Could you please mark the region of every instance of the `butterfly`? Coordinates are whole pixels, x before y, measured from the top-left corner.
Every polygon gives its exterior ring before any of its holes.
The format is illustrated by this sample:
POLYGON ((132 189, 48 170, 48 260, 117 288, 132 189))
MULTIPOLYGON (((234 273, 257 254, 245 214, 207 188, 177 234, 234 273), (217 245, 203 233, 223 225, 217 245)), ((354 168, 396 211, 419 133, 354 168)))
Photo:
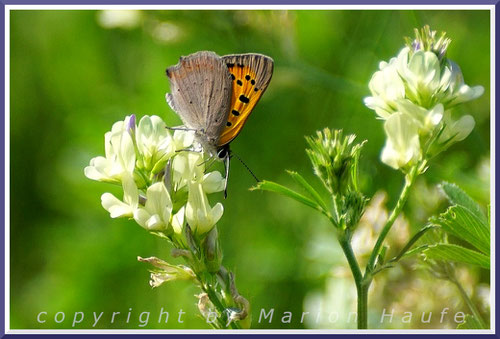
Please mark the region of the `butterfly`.
POLYGON ((177 64, 167 68, 166 73, 169 79, 171 92, 166 94, 166 99, 169 105, 180 117, 187 129, 194 130, 196 139, 211 157, 216 157, 224 161, 226 169, 226 183, 229 170, 229 162, 231 155, 229 144, 238 136, 255 106, 269 85, 273 73, 274 63, 273 59, 265 55, 252 53, 246 54, 233 54, 220 57, 216 53, 209 51, 201 51, 181 58, 177 64))

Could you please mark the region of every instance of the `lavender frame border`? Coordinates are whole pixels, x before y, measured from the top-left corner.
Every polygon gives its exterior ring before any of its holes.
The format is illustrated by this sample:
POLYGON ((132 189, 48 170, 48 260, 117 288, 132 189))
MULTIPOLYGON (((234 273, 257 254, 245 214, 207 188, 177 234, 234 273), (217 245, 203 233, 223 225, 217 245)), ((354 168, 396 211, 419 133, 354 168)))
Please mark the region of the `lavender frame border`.
MULTIPOLYGON (((5 5, 494 5, 497 14, 500 10, 500 0, 435 0, 357 0, 353 1, 345 0, 260 0, 247 1, 243 0, 149 0, 142 2, 135 0, 107 0, 102 2, 95 0, 49 0, 45 1, 29 0, 0 0, 0 16, 1 20, 0 35, 1 52, 0 57, 1 63, 0 76, 3 80, 1 86, 0 104, 3 112, 0 122, 0 155, 1 159, 0 174, 2 178, 0 182, 0 190, 3 194, 0 198, 1 203, 0 212, 1 223, 5 226, 0 233, 0 338, 7 337, 31 338, 38 336, 50 337, 55 336, 62 338, 78 336, 83 339, 99 337, 106 338, 118 338, 125 335, 129 338, 139 338, 147 336, 162 336, 166 334, 148 334, 141 333, 133 334, 21 334, 17 335, 5 333, 5 316, 4 312, 5 306, 5 227, 10 226, 5 224, 5 116, 9 113, 5 111, 5 9, 5 5)), ((295 337, 306 338, 314 334, 305 331, 303 334, 278 333, 274 334, 238 334, 228 333, 223 336, 232 338, 238 336, 250 337, 255 336, 273 337, 290 335, 295 337)), ((220 331, 215 330, 213 334, 167 334, 171 337, 196 338, 204 336, 222 335, 220 331)), ((363 334, 358 332, 353 334, 315 334, 321 336, 336 336, 354 338, 362 338, 363 334)), ((409 334, 414 339, 426 339, 427 335, 451 337, 456 335, 450 334, 409 334)), ((495 24, 495 37, 500 37, 500 24, 496 19, 495 24)), ((494 77, 496 86, 500 75, 500 67, 496 66, 494 77)), ((497 62, 500 49, 499 44, 495 44, 495 66, 497 62)), ((478 334, 461 334, 462 338, 473 338, 478 334)), ((388 334, 368 334, 381 339, 388 334)), ((500 338, 500 335, 496 334, 486 334, 483 336, 500 338)), ((496 118, 494 128, 496 132, 500 119, 496 118)), ((495 86, 495 97, 499 95, 499 87, 495 86)), ((496 293, 496 306, 500 300, 499 293, 496 293)), ((496 244, 500 237, 500 232, 496 232, 496 244)), ((495 112, 489 113, 497 116, 498 109, 495 105, 495 112)), ((498 149, 499 141, 495 138, 495 148, 498 149)), ((496 270, 495 275, 497 283, 500 275, 496 270)), ((394 337, 403 337, 405 334, 393 334, 394 337)), ((495 182, 495 193, 497 187, 495 182)))

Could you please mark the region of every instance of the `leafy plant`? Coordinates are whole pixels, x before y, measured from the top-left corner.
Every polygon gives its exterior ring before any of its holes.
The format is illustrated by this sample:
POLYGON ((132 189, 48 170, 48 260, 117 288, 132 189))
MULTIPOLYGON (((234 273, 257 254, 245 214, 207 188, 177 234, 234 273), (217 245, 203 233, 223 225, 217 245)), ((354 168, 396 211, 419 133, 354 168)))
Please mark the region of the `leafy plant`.
MULTIPOLYGON (((376 274, 395 265, 400 259, 422 252, 432 263, 436 260, 447 262, 440 268, 434 265, 441 275, 450 279, 460 288, 449 262, 460 262, 489 268, 489 222, 477 204, 455 185, 444 183, 442 187, 449 199, 455 205, 437 217, 411 237, 398 255, 388 260, 386 256, 388 248, 384 242, 396 219, 402 212, 416 178, 425 173, 431 160, 438 154, 469 135, 474 126, 474 119, 469 114, 456 120, 451 118, 451 109, 460 104, 478 97, 485 91, 481 86, 470 87, 464 83, 460 69, 454 62, 446 58, 446 51, 451 41, 443 32, 439 36, 426 25, 422 30, 415 30, 415 40, 407 39, 407 46, 388 62, 381 62, 378 71, 373 74, 369 86, 372 95, 365 98, 365 105, 374 110, 380 119, 384 120, 384 129, 387 137, 380 161, 404 174, 404 184, 396 203, 389 215, 375 243, 363 272, 353 251, 351 240, 368 200, 358 187, 358 165, 364 141, 356 145, 354 135, 343 136, 342 130, 331 130, 327 128, 306 139, 309 147, 306 151, 316 175, 329 193, 331 203, 327 204, 318 191, 296 172, 288 171, 296 183, 304 190, 304 194, 270 181, 262 181, 254 189, 267 190, 286 196, 314 209, 326 216, 335 229, 338 241, 348 262, 357 290, 357 316, 358 328, 366 329, 368 325, 368 290, 376 274), (472 245, 475 249, 445 242, 412 248, 428 231, 437 228, 441 228, 472 245)), ((473 310, 476 320, 484 326, 473 310)))

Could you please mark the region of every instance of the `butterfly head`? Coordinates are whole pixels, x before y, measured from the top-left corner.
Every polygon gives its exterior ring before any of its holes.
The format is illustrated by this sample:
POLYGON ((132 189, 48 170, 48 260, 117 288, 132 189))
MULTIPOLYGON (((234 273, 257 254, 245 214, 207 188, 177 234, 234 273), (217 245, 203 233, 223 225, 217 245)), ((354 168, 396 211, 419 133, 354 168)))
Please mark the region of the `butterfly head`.
POLYGON ((217 149, 217 158, 220 160, 224 160, 229 157, 231 156, 230 151, 229 144, 225 144, 227 145, 222 146, 217 149))

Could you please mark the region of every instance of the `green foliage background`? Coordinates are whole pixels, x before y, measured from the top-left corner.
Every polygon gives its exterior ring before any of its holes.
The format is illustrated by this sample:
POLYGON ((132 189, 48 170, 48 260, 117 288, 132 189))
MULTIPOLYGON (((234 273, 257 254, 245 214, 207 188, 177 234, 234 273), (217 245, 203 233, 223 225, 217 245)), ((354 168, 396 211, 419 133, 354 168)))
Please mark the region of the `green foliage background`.
MULTIPOLYGON (((93 328, 92 312, 105 312, 97 328, 138 328, 139 312, 151 311, 148 328, 207 328, 197 311, 194 295, 198 290, 187 282, 174 282, 153 290, 149 286, 148 266, 137 262, 136 257, 154 255, 171 260, 167 243, 150 235, 132 221, 112 220, 100 204, 100 195, 106 191, 119 192, 115 187, 91 181, 84 177, 83 170, 91 158, 104 153, 103 136, 113 123, 130 114, 160 116, 171 126, 181 122, 168 107, 164 98, 169 86, 164 72, 167 66, 177 63, 179 57, 200 50, 212 50, 220 54, 259 52, 275 59, 275 72, 270 86, 232 147, 260 178, 293 185, 283 169, 299 170, 316 187, 320 186, 313 175, 306 155, 304 137, 326 126, 357 134, 360 140, 367 139, 361 160, 362 188, 369 197, 380 189, 388 191, 390 207, 402 184, 402 175, 379 162, 379 155, 384 143, 382 123, 361 101, 369 93, 367 85, 379 62, 396 55, 403 44, 403 37, 413 35, 413 28, 429 24, 434 30, 445 30, 453 40, 447 55, 461 66, 467 84, 485 86, 485 94, 479 99, 463 106, 463 113, 471 113, 476 120, 476 128, 468 138, 437 158, 425 176, 425 183, 432 186, 442 180, 455 182, 483 205, 489 204, 489 186, 487 172, 478 172, 481 163, 488 163, 490 148, 490 12, 481 11, 143 11, 140 25, 130 29, 107 29, 99 26, 97 11, 38 11, 16 10, 10 16, 10 193, 10 284, 11 328, 70 328, 74 312, 85 312, 85 321, 76 328, 93 328), (164 21, 172 39, 165 41, 154 37, 155 27, 164 21), (171 312, 168 324, 157 324, 160 307, 171 312), (67 319, 58 325, 53 319, 55 312, 65 312, 67 319), (36 315, 42 311, 48 312, 46 324, 36 323, 36 315), (176 313, 181 309, 186 312, 183 323, 178 323, 176 313), (111 325, 111 312, 122 312, 111 325), (127 325, 125 315, 130 308, 133 312, 127 325)), ((225 213, 218 225, 224 252, 224 265, 235 272, 239 290, 252 304, 254 328, 303 328, 300 318, 307 292, 323 289, 332 264, 345 267, 346 262, 336 249, 328 265, 312 263, 310 253, 319 234, 323 234, 333 247, 337 246, 333 231, 322 217, 292 201, 270 193, 248 191, 256 182, 237 161, 233 161, 228 199, 224 201, 225 213), (275 309, 277 318, 286 310, 294 313, 292 324, 257 323, 260 308, 275 309)), ((424 196, 417 189, 406 211, 412 229, 420 228, 430 213, 443 210, 444 204, 423 207, 424 196)), ((369 305, 373 315, 390 303, 390 294, 386 301, 369 305)), ((488 272, 473 271, 476 281, 488 283, 488 272)))

